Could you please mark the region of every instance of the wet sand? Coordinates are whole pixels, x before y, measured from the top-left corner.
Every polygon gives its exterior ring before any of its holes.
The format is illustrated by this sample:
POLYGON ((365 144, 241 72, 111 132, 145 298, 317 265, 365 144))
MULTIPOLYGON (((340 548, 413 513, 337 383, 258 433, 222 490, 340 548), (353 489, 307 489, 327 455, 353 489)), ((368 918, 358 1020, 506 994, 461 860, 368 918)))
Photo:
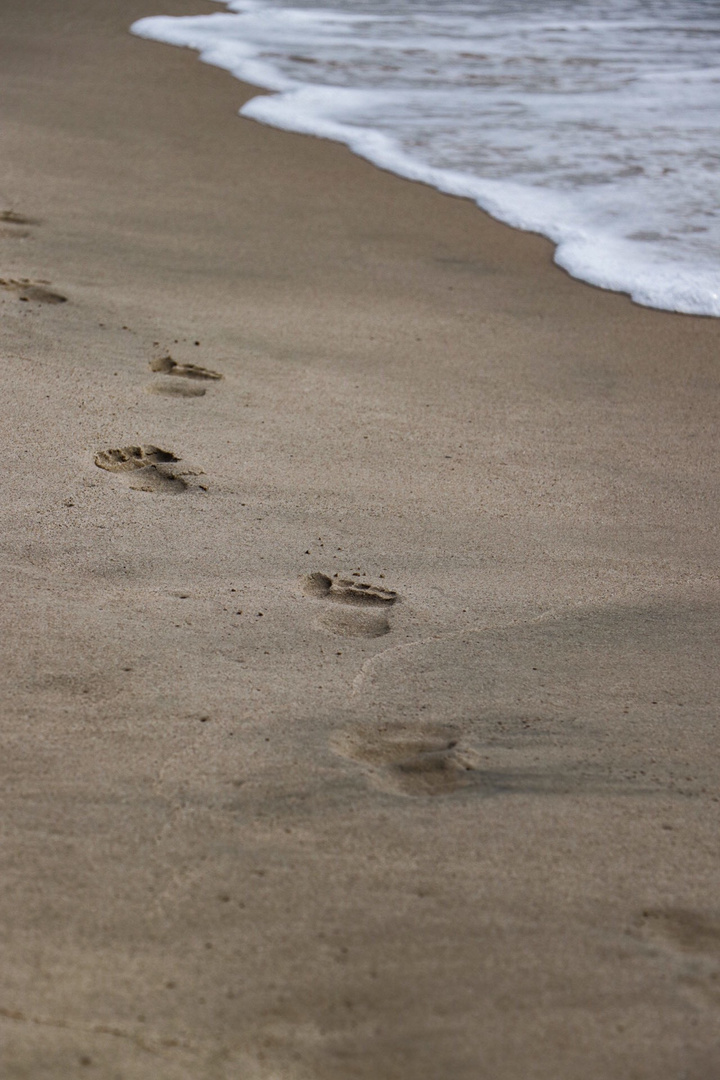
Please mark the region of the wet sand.
POLYGON ((713 1080, 720 1068, 717 465, 720 321, 651 311, 572 280, 553 265, 551 244, 495 223, 471 205, 378 171, 337 145, 263 128, 235 115, 252 91, 187 52, 130 37, 126 27, 139 16, 218 10, 204 0, 26 1, 4 15, 0 149, 3 515, 0 1052, 3 1078, 174 1080, 713 1080))

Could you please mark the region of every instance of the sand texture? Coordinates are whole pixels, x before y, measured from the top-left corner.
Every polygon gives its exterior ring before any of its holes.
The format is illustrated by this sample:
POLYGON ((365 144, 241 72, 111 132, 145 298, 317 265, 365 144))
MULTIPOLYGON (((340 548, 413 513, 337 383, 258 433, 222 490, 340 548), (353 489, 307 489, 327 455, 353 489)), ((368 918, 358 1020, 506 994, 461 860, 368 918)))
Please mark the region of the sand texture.
POLYGON ((218 10, 206 0, 22 0, 3 11, 0 148, 2 600, 0 1077, 4 1080, 702 1080, 720 1077, 720 767, 718 763, 718 485, 719 321, 651 311, 572 280, 552 265, 551 245, 493 222, 471 205, 380 172, 337 145, 262 128, 235 115, 251 90, 185 51, 130 37, 126 27, 141 15, 218 10))

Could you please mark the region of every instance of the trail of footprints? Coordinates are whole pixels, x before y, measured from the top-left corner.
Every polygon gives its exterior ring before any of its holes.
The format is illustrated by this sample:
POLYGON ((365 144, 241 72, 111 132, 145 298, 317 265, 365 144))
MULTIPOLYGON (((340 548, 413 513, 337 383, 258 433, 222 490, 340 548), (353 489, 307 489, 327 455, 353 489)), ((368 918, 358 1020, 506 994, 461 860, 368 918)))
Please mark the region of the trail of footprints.
MULTIPOLYGON (((452 792, 471 783, 468 776, 474 767, 472 754, 441 732, 419 734, 404 730, 392 732, 357 732, 338 735, 332 747, 336 752, 354 762, 370 767, 373 781, 381 788, 409 795, 434 795, 452 792)), ((319 624, 338 635, 348 637, 378 638, 390 632, 389 612, 398 599, 396 591, 353 579, 316 572, 306 575, 301 581, 301 593, 317 604, 319 624)), ((100 450, 94 456, 95 465, 104 471, 128 475, 130 489, 144 492, 174 494, 185 491, 188 487, 187 474, 177 468, 180 459, 175 453, 151 444, 138 444, 100 450)), ((147 393, 186 398, 204 397, 207 383, 223 379, 219 372, 191 363, 181 363, 166 355, 149 361, 150 371, 160 377, 146 387, 147 393)), ((0 287, 16 293, 19 299, 54 304, 64 303, 67 298, 49 289, 50 282, 34 282, 27 279, 0 279, 0 287)), ((0 221, 16 227, 33 223, 12 209, 0 213, 0 221)))
MULTIPOLYGON (((0 278, 0 288, 15 294, 19 301, 55 305, 65 303, 67 298, 50 287, 51 283, 45 280, 33 280, 26 278, 0 278)), ((30 227, 38 223, 13 209, 0 210, 0 234, 3 238, 12 239, 24 239, 30 235, 30 227)))
MULTIPOLYGON (((481 766, 479 755, 456 733, 441 728, 395 725, 364 726, 352 731, 336 733, 330 743, 333 751, 363 769, 373 787, 393 793, 413 797, 448 795, 466 788, 480 788, 486 791, 548 789, 543 777, 489 771, 481 766)), ((391 632, 390 614, 399 597, 394 590, 350 578, 315 571, 301 578, 300 591, 315 606, 318 625, 338 636, 353 638, 379 638, 391 632)), ((138 444, 100 450, 95 455, 94 464, 104 471, 126 475, 132 490, 152 493, 175 494, 188 490, 190 477, 198 475, 198 471, 179 468, 180 459, 175 453, 152 444, 138 444)), ((145 387, 147 393, 195 399, 206 395, 207 385, 222 379, 222 373, 166 355, 150 360, 149 370, 159 378, 145 387)), ((54 304, 64 304, 66 297, 52 289, 49 281, 0 278, 0 288, 14 293, 20 301, 54 304)), ((654 925, 656 934, 684 938, 696 931, 685 919, 649 919, 648 930, 654 925)), ((0 228, 6 227, 2 234, 19 237, 29 235, 22 229, 38 223, 9 208, 0 212, 0 228)), ((720 941, 720 931, 714 923, 710 935, 720 941)), ((707 936, 707 928, 697 933, 707 936)))
MULTIPOLYGON (((382 790, 409 796, 433 796, 452 793, 477 783, 479 761, 475 753, 446 731, 440 729, 382 725, 335 733, 330 746, 337 754, 364 767, 372 784, 382 790)), ((390 632, 389 612, 400 598, 394 590, 350 578, 314 572, 300 579, 303 595, 319 603, 319 623, 337 634, 350 637, 380 637, 390 632)))
MULTIPOLYGON (((103 470, 115 473, 131 473, 130 489, 139 491, 172 494, 184 491, 188 488, 187 476, 197 475, 197 470, 180 470, 174 467, 180 460, 174 453, 151 445, 133 445, 99 451, 94 458, 95 464, 103 470)), ((149 361, 150 370, 163 375, 176 376, 189 380, 221 380, 222 374, 191 363, 182 364, 175 361, 169 355, 149 361)), ((162 380, 145 388, 149 393, 188 397, 200 397, 206 393, 204 386, 162 380)), ((204 484, 197 484, 203 490, 207 490, 204 484)))
MULTIPOLYGON (((65 303, 67 298, 50 287, 51 283, 45 280, 33 280, 26 278, 0 278, 0 288, 15 294, 19 301, 55 305, 65 303)), ((29 227, 37 224, 37 222, 11 209, 0 210, 0 228, 2 237, 10 239, 24 239, 30 235, 29 227)))
MULTIPOLYGON (((371 785, 384 792, 414 798, 446 796, 470 790, 491 795, 503 791, 566 790, 567 778, 524 771, 490 770, 478 751, 467 745, 461 733, 438 726, 382 723, 334 733, 329 746, 335 753, 362 769, 371 785)), ((677 909, 644 911, 636 922, 633 933, 671 958, 681 982, 715 1004, 720 1002, 720 915, 677 909)), ((301 579, 301 591, 317 608, 317 620, 325 629, 344 637, 379 638, 391 632, 389 614, 399 598, 395 591, 361 581, 315 571, 301 579)), ((172 494, 186 491, 191 470, 179 471, 177 454, 151 444, 140 444, 97 451, 94 464, 103 471, 128 475, 130 489, 146 492, 172 494)), ((148 367, 159 378, 145 388, 149 394, 198 399, 206 394, 206 384, 223 379, 220 373, 192 363, 179 363, 168 355, 151 360, 148 367)), ((21 278, 0 278, 0 288, 15 294, 19 301, 53 305, 65 303, 67 298, 52 288, 50 281, 21 278)), ((0 212, 0 236, 24 238, 36 222, 9 208, 0 212)))

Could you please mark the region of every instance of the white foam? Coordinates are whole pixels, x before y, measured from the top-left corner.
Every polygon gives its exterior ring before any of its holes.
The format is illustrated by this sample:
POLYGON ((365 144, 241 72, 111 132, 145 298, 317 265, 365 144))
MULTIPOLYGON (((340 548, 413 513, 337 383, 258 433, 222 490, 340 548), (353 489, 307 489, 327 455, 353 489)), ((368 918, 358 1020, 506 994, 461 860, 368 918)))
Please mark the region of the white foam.
POLYGON ((203 60, 275 93, 250 99, 241 114, 273 126, 341 141, 378 166, 453 194, 471 198, 492 215, 516 227, 542 233, 557 244, 556 261, 570 273, 600 287, 626 292, 641 304, 694 314, 720 316, 720 216, 717 197, 720 175, 720 73, 717 61, 720 20, 714 0, 607 0, 601 19, 590 0, 513 0, 500 10, 489 0, 357 0, 297 1, 289 8, 279 0, 229 0, 229 11, 189 18, 156 17, 140 20, 131 29, 141 36, 198 49, 203 60))

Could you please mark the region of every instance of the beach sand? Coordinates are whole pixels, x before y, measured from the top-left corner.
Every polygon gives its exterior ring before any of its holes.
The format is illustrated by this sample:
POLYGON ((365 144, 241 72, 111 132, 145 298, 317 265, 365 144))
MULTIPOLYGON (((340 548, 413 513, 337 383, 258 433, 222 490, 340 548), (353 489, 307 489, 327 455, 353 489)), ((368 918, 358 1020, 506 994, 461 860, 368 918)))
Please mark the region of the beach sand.
POLYGON ((334 144, 264 128, 235 115, 252 90, 188 52, 131 37, 127 27, 139 16, 218 10, 206 0, 25 0, 3 13, 0 202, 3 513, 0 1055, 2 1080, 351 1080, 712 1080, 720 1074, 717 459, 720 321, 647 310, 573 280, 553 266, 551 244, 492 221, 470 204, 381 172, 334 144))

